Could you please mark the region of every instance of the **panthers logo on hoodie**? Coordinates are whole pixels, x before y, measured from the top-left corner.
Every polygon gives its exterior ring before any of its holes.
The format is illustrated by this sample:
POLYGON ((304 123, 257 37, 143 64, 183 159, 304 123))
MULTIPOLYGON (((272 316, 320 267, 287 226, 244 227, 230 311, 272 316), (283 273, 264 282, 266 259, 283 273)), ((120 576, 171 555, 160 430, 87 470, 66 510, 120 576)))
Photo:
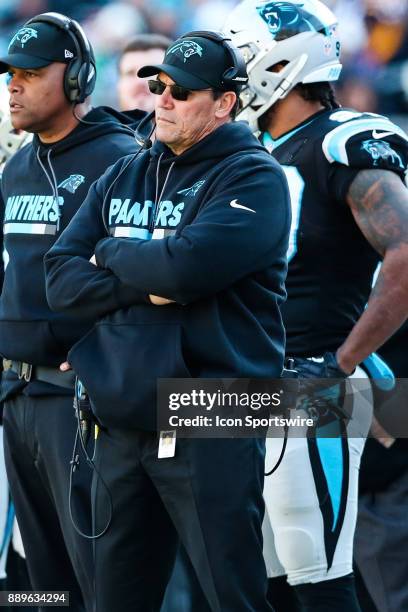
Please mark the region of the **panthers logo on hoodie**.
POLYGON ((59 188, 63 188, 70 192, 70 193, 74 194, 78 187, 85 181, 85 177, 79 174, 71 174, 68 178, 61 182, 58 186, 59 188))

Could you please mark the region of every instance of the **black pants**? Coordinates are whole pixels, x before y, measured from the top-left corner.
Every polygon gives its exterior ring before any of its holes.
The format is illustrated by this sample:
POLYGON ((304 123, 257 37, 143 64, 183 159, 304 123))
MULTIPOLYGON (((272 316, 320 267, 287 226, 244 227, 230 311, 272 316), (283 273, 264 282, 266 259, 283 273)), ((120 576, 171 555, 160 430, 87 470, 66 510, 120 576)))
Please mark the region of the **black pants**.
MULTIPOLYGON (((68 498, 70 461, 74 442, 76 427, 71 397, 57 396, 29 397, 19 395, 6 401, 4 411, 4 442, 7 473, 25 550, 30 580, 34 590, 61 590, 70 592, 70 611, 79 612, 85 611, 84 598, 88 612, 92 611, 93 603, 92 545, 76 533, 70 521, 68 498)), ((91 473, 83 460, 75 475, 73 491, 73 508, 82 529, 90 532, 91 516, 89 504, 91 473)))
POLYGON ((162 606, 160 612, 173 612, 177 609, 177 612, 211 612, 207 599, 204 595, 196 574, 188 556, 185 551, 184 547, 180 546, 177 555, 172 575, 168 584, 162 606))
MULTIPOLYGON (((123 612, 156 612, 160 609, 165 589, 173 568, 179 536, 189 556, 212 612, 272 612, 266 599, 267 581, 262 552, 261 524, 264 510, 262 492, 264 465, 264 440, 177 440, 175 458, 157 459, 158 441, 156 434, 111 430, 100 432, 96 445, 96 463, 113 500, 113 515, 110 527, 106 534, 94 542, 97 612, 110 612, 119 609, 123 612)), ((93 499, 96 529, 103 529, 109 515, 106 489, 100 479, 94 479, 93 499)))
POLYGON ((354 576, 351 574, 339 578, 323 581, 316 583, 308 583, 297 585, 293 587, 300 604, 300 610, 303 612, 346 612, 350 610, 354 612, 361 612, 355 589, 354 576))

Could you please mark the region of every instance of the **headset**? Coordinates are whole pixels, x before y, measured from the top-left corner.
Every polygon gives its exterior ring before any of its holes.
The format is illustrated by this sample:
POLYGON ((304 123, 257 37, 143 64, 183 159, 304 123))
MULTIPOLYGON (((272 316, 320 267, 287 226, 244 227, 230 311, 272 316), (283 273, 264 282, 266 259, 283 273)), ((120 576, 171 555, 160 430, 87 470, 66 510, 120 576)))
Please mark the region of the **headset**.
POLYGON ((91 46, 82 28, 78 22, 69 18, 62 14, 54 12, 48 12, 37 15, 25 23, 23 27, 39 22, 53 25, 69 34, 74 43, 76 51, 76 56, 67 65, 64 76, 64 91, 67 98, 70 102, 77 104, 82 103, 92 92, 95 86, 96 74, 96 68, 94 54, 91 46))
POLYGON ((231 39, 220 32, 212 31, 193 31, 183 35, 181 39, 196 37, 206 38, 223 46, 230 58, 232 66, 225 70, 221 78, 222 80, 222 84, 227 90, 231 90, 239 92, 242 86, 248 82, 248 77, 244 58, 240 51, 232 44, 231 39))
POLYGON ((152 147, 153 143, 151 139, 156 127, 154 120, 155 118, 155 111, 152 111, 146 115, 139 123, 136 130, 134 132, 134 136, 137 144, 143 149, 148 149, 152 147))

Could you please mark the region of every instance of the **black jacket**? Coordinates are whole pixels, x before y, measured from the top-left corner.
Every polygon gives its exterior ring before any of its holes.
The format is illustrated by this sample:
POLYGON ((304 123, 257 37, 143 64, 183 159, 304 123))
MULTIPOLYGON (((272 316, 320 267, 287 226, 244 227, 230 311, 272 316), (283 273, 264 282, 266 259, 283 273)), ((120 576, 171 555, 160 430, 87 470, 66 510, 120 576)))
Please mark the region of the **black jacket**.
POLYGON ((78 315, 103 316, 97 327, 71 350, 69 358, 89 392, 101 421, 122 426, 149 427, 156 377, 276 377, 281 374, 284 352, 284 332, 279 307, 285 297, 284 286, 290 213, 287 185, 283 172, 242 123, 229 123, 224 125, 179 156, 174 156, 168 148, 159 142, 134 163, 129 159, 120 161, 96 182, 79 212, 46 257, 48 300, 53 309, 78 315), (117 310, 111 298, 117 280, 139 292, 139 299, 127 302, 128 308, 117 310), (150 304, 147 297, 149 293, 173 299, 176 304, 159 307, 150 304), (99 268, 88 262, 95 251, 99 268))
POLYGON ((80 123, 70 134, 60 141, 45 147, 37 137, 14 155, 6 165, 2 177, 1 202, 4 236, 5 269, 3 288, 0 303, 0 352, 4 357, 40 365, 56 366, 65 359, 69 349, 90 327, 95 320, 91 317, 71 318, 68 314, 51 311, 46 300, 43 263, 43 257, 80 207, 92 183, 112 164, 120 158, 133 152, 137 149, 134 137, 127 124, 135 128, 144 114, 137 111, 128 116, 108 108, 100 107, 89 112, 83 119, 96 124, 92 125, 80 123))

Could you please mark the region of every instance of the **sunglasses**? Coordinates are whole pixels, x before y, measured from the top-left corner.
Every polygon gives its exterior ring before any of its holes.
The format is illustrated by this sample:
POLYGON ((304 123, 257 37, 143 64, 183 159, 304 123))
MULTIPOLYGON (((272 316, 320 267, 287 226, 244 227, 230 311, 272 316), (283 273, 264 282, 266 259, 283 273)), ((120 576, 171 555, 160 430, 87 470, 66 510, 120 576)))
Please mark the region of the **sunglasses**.
MULTIPOLYGON (((189 97, 195 90, 188 89, 184 87, 180 86, 176 84, 168 85, 158 79, 156 80, 148 80, 148 86, 151 93, 158 95, 162 95, 167 87, 169 87, 171 96, 174 100, 181 101, 186 101, 189 97)), ((201 91, 211 91, 211 87, 210 89, 200 90, 201 91)))

